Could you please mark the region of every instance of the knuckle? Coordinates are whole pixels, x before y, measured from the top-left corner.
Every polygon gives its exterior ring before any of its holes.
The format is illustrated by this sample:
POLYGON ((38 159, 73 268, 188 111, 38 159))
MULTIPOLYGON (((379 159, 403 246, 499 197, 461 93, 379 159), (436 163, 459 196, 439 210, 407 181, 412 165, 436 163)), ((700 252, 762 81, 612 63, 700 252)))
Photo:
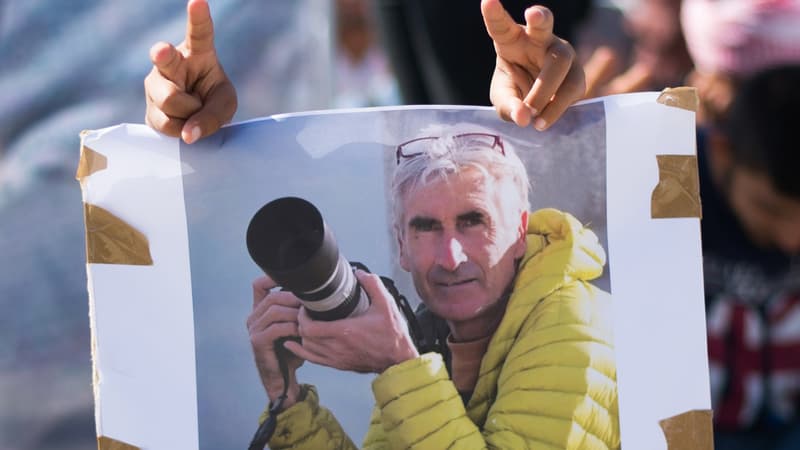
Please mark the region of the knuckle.
POLYGON ((280 332, 280 324, 271 324, 258 333, 261 342, 265 345, 270 344, 282 336, 280 332))
POLYGON ((263 317, 267 318, 271 318, 277 314, 281 309, 280 305, 276 304, 274 301, 274 296, 268 295, 266 298, 267 306, 262 313, 263 317))
POLYGON ((149 92, 151 84, 152 84, 154 76, 155 67, 154 66, 148 74, 147 74, 143 80, 144 87, 146 93, 149 92))
POLYGON ((561 41, 557 41, 552 45, 550 47, 550 52, 553 57, 558 61, 562 61, 566 64, 567 63, 571 63, 575 56, 575 52, 573 48, 569 45, 561 41))
POLYGON ((380 278, 375 274, 361 271, 360 274, 361 282, 367 286, 372 287, 376 287, 380 282, 380 278))
POLYGON ((270 292, 269 297, 271 302, 283 304, 287 305, 291 305, 299 302, 299 299, 293 294, 290 291, 280 290, 274 292, 270 292))
POLYGON ((183 109, 187 109, 182 105, 185 103, 182 98, 183 92, 179 90, 173 85, 168 85, 163 87, 161 99, 155 99, 160 105, 162 109, 167 110, 174 113, 174 115, 184 115, 177 112, 183 109))

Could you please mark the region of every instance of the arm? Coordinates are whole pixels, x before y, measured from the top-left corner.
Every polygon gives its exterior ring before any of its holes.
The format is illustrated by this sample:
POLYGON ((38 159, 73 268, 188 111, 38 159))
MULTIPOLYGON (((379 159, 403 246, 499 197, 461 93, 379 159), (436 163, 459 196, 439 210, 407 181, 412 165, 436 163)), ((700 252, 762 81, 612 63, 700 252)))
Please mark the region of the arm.
POLYGON ((185 40, 176 47, 164 42, 156 43, 149 52, 154 67, 144 80, 146 103, 145 122, 156 130, 171 136, 179 136, 188 144, 214 132, 231 120, 238 105, 235 89, 225 73, 217 57, 214 45, 214 32, 208 3, 204 0, 189 0, 187 7, 187 30, 185 40))

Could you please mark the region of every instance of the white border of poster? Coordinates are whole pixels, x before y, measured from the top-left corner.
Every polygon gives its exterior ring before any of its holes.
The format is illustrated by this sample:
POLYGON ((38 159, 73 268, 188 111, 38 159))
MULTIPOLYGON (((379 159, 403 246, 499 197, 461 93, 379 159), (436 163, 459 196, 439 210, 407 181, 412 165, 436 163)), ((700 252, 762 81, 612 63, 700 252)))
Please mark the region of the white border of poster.
MULTIPOLYGON (((127 124, 85 133, 82 143, 107 159, 107 167, 82 179, 83 202, 101 206, 146 236, 154 264, 149 266, 87 264, 92 335, 97 434, 147 449, 202 448, 198 412, 195 308, 192 289, 192 271, 183 178, 191 175, 194 167, 181 160, 182 145, 177 139, 164 137, 144 126, 127 124)), ((606 227, 614 321, 622 446, 629 449, 667 449, 659 421, 690 410, 710 410, 699 218, 651 219, 651 195, 660 178, 656 155, 695 155, 694 112, 658 103, 656 92, 601 98, 605 110, 606 168, 606 227)), ((296 117, 326 116, 343 117, 366 110, 285 115, 228 126, 225 140, 234 137, 238 127, 259 127, 262 121, 281 122, 296 117)), ((451 109, 479 110, 493 114, 488 108, 447 107, 451 109)), ((255 431, 257 415, 245 427, 255 431)), ((414 107, 402 107, 382 110, 414 111, 414 107)), ((246 336, 243 320, 236 324, 246 336)), ((363 436, 351 436, 358 443, 363 436)))

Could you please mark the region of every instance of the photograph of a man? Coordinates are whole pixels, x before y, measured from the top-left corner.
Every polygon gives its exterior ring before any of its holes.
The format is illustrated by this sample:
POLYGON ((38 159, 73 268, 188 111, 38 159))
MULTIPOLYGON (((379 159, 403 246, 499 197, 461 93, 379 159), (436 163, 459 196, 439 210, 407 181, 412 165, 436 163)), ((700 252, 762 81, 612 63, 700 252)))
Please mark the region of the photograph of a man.
POLYGON ((273 408, 262 415, 261 422, 272 420, 277 424, 268 443, 270 448, 347 449, 356 448, 330 411, 320 405, 316 388, 298 381, 295 371, 306 361, 346 371, 378 374, 372 383, 375 405, 362 448, 481 448, 616 449, 620 444, 611 296, 590 283, 604 272, 605 253, 595 234, 568 213, 551 208, 529 212, 529 180, 524 166, 507 139, 481 128, 459 126, 445 127, 435 135, 418 137, 397 146, 391 195, 400 266, 411 274, 422 307, 418 310, 419 321, 444 331, 438 351, 419 354, 402 314, 378 276, 357 270, 355 275, 372 303, 365 313, 332 321, 312 320, 301 300, 264 275, 253 282, 253 307, 247 326, 259 375, 273 408), (284 377, 276 355, 276 340, 289 368, 284 377))

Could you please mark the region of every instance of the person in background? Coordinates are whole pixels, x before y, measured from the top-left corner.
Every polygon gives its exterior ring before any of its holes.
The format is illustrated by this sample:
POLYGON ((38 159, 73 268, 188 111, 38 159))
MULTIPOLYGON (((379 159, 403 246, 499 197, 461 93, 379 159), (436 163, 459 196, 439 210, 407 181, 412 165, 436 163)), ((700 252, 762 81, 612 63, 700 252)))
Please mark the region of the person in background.
POLYGON ((382 45, 378 38, 371 0, 336 0, 336 45, 334 65, 334 77, 333 106, 337 108, 348 108, 393 105, 400 102, 398 87, 382 45))
POLYGON ((702 227, 709 355, 717 450, 751 449, 786 450, 800 447, 800 358, 800 322, 795 319, 800 315, 800 182, 800 159, 793 120, 800 103, 800 3, 788 1, 684 0, 681 15, 682 28, 695 66, 688 83, 697 86, 701 104, 698 116, 698 150, 703 208, 702 227))
POLYGON ((632 45, 632 49, 622 48, 615 42, 611 42, 607 30, 595 31, 592 41, 596 41, 596 46, 584 64, 587 77, 587 98, 630 92, 649 90, 660 90, 666 87, 682 85, 693 67, 691 58, 687 49, 681 27, 680 14, 682 0, 640 0, 622 9, 622 25, 632 45))
POLYGON ((754 449, 787 450, 800 447, 800 323, 800 221, 800 153, 796 144, 796 125, 792 119, 800 106, 800 65, 767 68, 739 83, 725 117, 714 121, 714 126, 699 136, 698 149, 703 210, 702 229, 710 372, 714 413, 716 450, 754 449))
POLYGON ((698 116, 699 123, 712 123, 718 118, 722 118, 735 93, 740 82, 762 70, 779 65, 800 63, 800 5, 797 1, 774 0, 760 1, 734 0, 719 1, 709 0, 683 0, 680 17, 683 32, 694 67, 687 79, 687 84, 698 88, 701 105, 698 116))

